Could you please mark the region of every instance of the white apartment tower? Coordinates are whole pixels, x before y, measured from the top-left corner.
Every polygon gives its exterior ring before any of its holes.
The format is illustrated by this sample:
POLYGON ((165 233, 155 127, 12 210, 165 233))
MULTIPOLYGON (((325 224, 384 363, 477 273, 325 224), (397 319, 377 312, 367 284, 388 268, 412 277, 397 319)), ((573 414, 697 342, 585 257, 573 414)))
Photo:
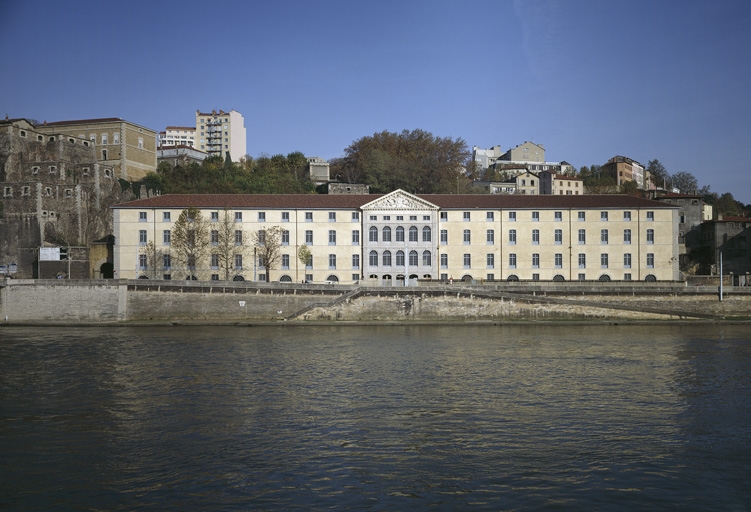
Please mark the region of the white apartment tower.
POLYGON ((195 148, 205 152, 212 156, 220 156, 224 158, 228 153, 232 160, 236 162, 246 156, 246 132, 243 115, 234 110, 227 112, 222 110, 203 113, 196 110, 196 139, 195 148))

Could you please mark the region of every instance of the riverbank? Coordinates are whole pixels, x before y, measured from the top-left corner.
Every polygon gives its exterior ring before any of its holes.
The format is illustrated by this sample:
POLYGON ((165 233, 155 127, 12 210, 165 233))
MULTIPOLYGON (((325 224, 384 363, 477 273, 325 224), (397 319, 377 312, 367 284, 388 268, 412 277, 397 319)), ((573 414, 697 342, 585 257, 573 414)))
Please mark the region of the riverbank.
POLYGON ((456 283, 450 286, 439 284, 405 288, 295 284, 268 284, 108 280, 76 281, 44 280, 6 280, 0 284, 0 321, 6 325, 168 325, 337 325, 374 325, 482 323, 492 325, 523 322, 546 323, 569 322, 603 324, 613 323, 744 322, 751 320, 751 288, 725 288, 722 302, 712 287, 690 287, 682 283, 505 283, 467 285, 456 283))

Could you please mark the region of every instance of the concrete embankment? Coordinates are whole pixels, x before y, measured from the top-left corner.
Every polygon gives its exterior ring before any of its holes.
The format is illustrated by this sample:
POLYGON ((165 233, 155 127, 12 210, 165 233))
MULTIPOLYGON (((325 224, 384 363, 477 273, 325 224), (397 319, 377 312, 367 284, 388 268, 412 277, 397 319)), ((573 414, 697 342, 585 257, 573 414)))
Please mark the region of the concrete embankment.
POLYGON ((727 288, 721 302, 715 287, 687 287, 681 283, 516 283, 471 286, 438 284, 403 288, 290 284, 270 284, 105 280, 78 281, 44 280, 0 280, 0 322, 12 325, 26 324, 157 323, 161 322, 227 323, 388 322, 639 321, 751 321, 751 288, 727 288))

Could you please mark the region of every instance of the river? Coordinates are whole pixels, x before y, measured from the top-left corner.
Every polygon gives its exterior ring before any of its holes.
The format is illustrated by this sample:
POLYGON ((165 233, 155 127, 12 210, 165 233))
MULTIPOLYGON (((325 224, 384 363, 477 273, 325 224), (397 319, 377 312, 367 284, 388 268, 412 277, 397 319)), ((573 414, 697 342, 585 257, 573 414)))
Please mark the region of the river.
POLYGON ((751 509, 751 333, 748 326, 564 326, 205 327, 0 328, 0 508, 10 510, 414 510, 747 510, 751 509))

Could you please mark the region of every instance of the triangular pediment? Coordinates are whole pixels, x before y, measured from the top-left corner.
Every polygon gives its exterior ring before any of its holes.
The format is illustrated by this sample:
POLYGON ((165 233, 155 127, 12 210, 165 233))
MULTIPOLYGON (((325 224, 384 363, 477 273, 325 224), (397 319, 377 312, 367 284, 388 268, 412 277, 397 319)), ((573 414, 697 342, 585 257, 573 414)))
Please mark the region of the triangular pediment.
POLYGON ((439 209, 439 206, 419 198, 400 189, 399 189, 366 204, 360 208, 365 211, 374 210, 399 211, 428 210, 434 211, 439 209))

